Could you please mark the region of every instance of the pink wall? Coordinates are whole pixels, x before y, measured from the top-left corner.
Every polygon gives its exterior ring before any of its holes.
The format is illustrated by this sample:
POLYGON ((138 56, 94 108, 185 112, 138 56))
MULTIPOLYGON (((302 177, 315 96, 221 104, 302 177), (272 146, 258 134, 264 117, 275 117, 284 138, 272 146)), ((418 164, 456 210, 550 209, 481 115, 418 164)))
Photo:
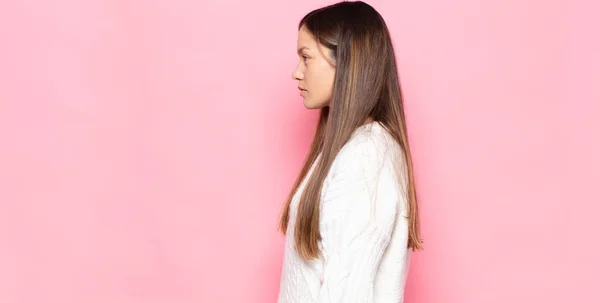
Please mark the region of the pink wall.
MULTIPOLYGON (((20 0, 0 3, 0 303, 83 302, 169 302, 275 302, 282 256, 282 238, 275 230, 280 208, 300 165, 317 117, 304 109, 290 76, 295 66, 296 23, 307 12, 330 1, 116 1, 20 0)), ((600 302, 597 274, 600 270, 599 218, 600 144, 600 47, 596 14, 600 7, 591 0, 397 1, 371 1, 388 21, 397 48, 416 163, 426 250, 415 254, 407 287, 407 303, 600 302)))

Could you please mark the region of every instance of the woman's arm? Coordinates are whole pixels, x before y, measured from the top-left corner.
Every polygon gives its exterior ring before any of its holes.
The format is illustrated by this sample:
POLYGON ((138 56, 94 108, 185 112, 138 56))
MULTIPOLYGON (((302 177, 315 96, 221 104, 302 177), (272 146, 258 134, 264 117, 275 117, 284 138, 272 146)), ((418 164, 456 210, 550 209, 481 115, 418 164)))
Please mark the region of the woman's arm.
POLYGON ((321 220, 321 247, 325 263, 318 303, 335 303, 372 302, 375 276, 383 254, 389 242, 399 207, 400 190, 391 149, 371 141, 366 141, 359 144, 346 152, 337 165, 336 171, 323 193, 321 220))

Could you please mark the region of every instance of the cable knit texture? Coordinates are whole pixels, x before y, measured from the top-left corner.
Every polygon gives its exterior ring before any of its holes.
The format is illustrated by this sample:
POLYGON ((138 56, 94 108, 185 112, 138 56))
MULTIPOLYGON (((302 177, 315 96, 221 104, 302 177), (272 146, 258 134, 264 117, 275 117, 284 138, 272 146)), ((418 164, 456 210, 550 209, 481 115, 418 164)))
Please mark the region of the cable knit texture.
MULTIPOLYGON (((408 227, 407 215, 406 172, 401 147, 377 121, 358 127, 336 157, 325 179, 321 196, 320 230, 322 239, 320 245, 322 254, 318 259, 306 261, 300 257, 294 247, 294 227, 296 220, 298 202, 306 181, 302 182, 291 203, 278 303, 350 303, 359 302, 394 303, 403 302, 404 289, 411 252, 407 249, 408 227)), ((309 176, 315 167, 313 163, 309 176)))

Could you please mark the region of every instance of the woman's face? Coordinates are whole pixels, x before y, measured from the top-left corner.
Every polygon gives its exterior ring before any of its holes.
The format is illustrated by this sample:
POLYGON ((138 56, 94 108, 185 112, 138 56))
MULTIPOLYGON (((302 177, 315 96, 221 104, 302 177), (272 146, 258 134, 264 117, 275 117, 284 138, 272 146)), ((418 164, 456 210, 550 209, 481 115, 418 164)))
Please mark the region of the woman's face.
POLYGON ((318 43, 307 30, 302 26, 298 33, 297 48, 298 49, 299 63, 293 74, 293 79, 297 80, 300 93, 304 100, 305 107, 309 109, 319 109, 329 105, 332 95, 334 83, 335 71, 335 66, 330 56, 330 51, 324 46, 318 43))

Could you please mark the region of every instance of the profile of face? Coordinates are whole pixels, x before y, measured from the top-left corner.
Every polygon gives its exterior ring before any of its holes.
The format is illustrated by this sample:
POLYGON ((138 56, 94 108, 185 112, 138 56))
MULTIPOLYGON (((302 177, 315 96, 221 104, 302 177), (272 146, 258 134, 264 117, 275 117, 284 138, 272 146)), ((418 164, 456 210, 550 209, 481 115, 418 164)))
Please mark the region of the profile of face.
POLYGON ((298 33, 297 47, 299 59, 299 62, 293 74, 293 79, 298 81, 298 87, 303 98, 305 107, 309 109, 319 109, 329 105, 333 92, 335 73, 335 64, 330 54, 330 50, 322 44, 318 43, 311 33, 302 26, 298 33))

